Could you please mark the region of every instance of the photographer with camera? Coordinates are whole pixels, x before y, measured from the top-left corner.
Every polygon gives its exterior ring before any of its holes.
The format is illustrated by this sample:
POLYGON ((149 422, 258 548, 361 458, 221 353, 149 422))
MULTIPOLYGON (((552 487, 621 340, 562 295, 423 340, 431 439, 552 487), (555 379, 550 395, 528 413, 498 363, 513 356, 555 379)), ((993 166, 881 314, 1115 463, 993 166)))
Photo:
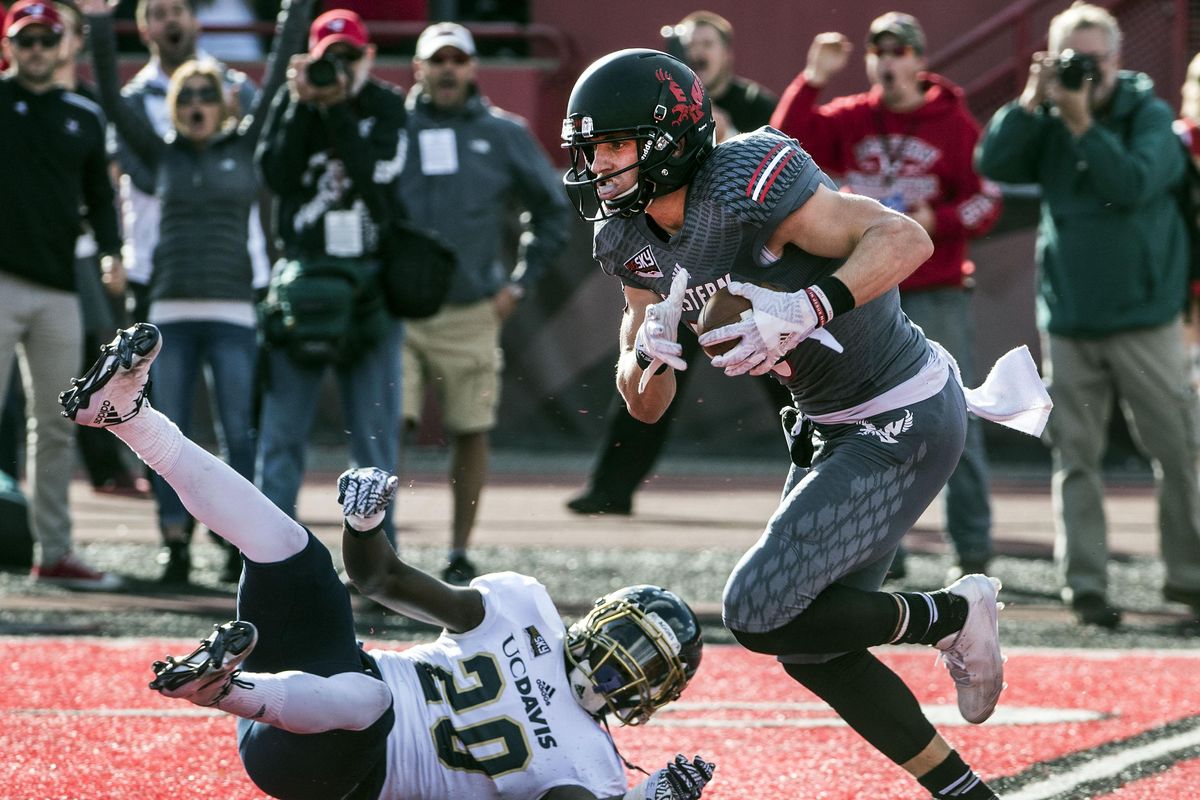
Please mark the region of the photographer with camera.
POLYGON ((1163 598, 1200 608, 1200 497, 1197 487, 1190 378, 1182 327, 1189 243, 1174 195, 1184 173, 1183 152, 1174 138, 1171 108, 1154 94, 1152 81, 1144 74, 1120 70, 1121 31, 1115 18, 1104 8, 1078 1, 1050 22, 1047 52, 1034 54, 1025 91, 993 116, 975 155, 980 172, 996 181, 1039 184, 1042 192, 1039 238, 1039 322, 1045 326, 1046 373, 1055 407, 1046 434, 1052 452, 1057 541, 1054 549, 1065 598, 1081 623, 1116 628, 1122 615, 1107 601, 1107 552, 1101 469, 1114 395, 1119 399, 1133 435, 1153 461, 1158 491, 1161 546, 1166 572, 1163 598))
MULTIPOLYGON (((267 184, 277 195, 275 227, 285 256, 275 265, 267 297, 260 309, 264 349, 257 481, 260 488, 279 508, 293 517, 304 471, 307 438, 315 416, 322 376, 330 367, 336 371, 349 439, 351 466, 370 464, 393 468, 397 460, 402 328, 386 311, 377 281, 385 219, 393 184, 404 160, 401 132, 405 121, 404 92, 370 75, 375 53, 362 19, 352 11, 334 8, 318 17, 310 28, 308 52, 292 58, 287 75, 287 91, 277 94, 257 158, 267 184)), ((390 513, 385 523, 388 539, 394 539, 390 513)))

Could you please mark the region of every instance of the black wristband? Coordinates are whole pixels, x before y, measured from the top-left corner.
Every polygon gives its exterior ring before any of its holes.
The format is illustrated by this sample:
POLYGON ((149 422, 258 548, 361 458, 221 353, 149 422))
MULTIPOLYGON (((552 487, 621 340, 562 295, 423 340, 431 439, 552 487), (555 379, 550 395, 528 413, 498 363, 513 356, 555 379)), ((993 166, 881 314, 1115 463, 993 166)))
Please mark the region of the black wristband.
MULTIPOLYGON (((649 369, 653 362, 652 358, 639 349, 634 348, 635 358, 639 367, 644 371, 649 369)), ((654 374, 657 375, 661 374, 666 370, 667 366, 665 363, 661 363, 654 374)))
POLYGON ((343 531, 358 539, 365 539, 383 532, 383 521, 374 527, 365 531, 360 531, 351 526, 344 517, 343 524, 343 531))
POLYGON ((831 311, 833 316, 847 312, 855 308, 856 304, 854 296, 842 281, 832 275, 819 278, 814 285, 822 291, 829 302, 831 311))

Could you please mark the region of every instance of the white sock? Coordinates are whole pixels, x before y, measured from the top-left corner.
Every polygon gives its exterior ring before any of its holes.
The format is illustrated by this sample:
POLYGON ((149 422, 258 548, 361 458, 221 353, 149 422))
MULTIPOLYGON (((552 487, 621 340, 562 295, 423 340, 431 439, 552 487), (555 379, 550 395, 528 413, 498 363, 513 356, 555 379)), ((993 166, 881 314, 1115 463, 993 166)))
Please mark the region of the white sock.
POLYGON ((284 560, 302 551, 308 544, 307 532, 300 525, 281 511, 250 483, 223 461, 186 438, 175 423, 146 403, 136 417, 108 429, 120 438, 148 465, 168 482, 193 517, 239 549, 250 560, 259 563, 272 563, 284 560))
POLYGON ((327 678, 299 671, 287 671, 278 673, 241 673, 237 680, 250 683, 249 689, 234 683, 229 694, 216 705, 220 709, 237 716, 265 723, 293 733, 312 734, 333 730, 364 730, 378 720, 391 704, 393 696, 384 682, 363 673, 341 673, 327 678))

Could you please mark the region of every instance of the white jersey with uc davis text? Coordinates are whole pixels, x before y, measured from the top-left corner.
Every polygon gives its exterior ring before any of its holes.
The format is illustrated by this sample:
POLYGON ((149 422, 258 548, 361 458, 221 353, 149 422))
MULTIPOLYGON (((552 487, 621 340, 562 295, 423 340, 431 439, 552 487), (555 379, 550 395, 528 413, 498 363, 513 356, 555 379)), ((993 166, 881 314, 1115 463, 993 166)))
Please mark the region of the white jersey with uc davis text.
POLYGON ((434 642, 402 651, 371 651, 393 693, 396 721, 388 741, 388 776, 380 800, 446 800, 450 798, 535 800, 554 787, 577 784, 601 798, 621 794, 628 788, 624 771, 608 733, 575 701, 568 682, 564 658, 565 627, 543 586, 533 578, 510 572, 484 575, 470 585, 482 593, 486 616, 477 628, 461 634, 444 633, 434 642))

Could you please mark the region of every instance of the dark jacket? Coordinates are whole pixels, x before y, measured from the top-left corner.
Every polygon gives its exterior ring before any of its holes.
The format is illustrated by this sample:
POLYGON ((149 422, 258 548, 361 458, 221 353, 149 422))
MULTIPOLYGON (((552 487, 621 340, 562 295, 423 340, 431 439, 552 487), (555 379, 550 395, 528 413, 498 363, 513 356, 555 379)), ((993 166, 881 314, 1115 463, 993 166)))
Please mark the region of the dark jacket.
POLYGON ((1040 184, 1042 196, 1038 242, 1040 321, 1053 334, 1078 337, 1099 337, 1123 331, 1167 324, 1180 313, 1186 298, 1188 245, 1183 221, 1173 192, 1183 177, 1184 155, 1172 130, 1173 113, 1168 105, 1154 95, 1152 80, 1142 73, 1122 72, 1108 107, 1096 115, 1093 126, 1076 140, 1049 107, 1030 114, 1013 102, 996 112, 985 131, 975 157, 981 173, 1000 182, 1040 184))
POLYGON ((531 289, 565 246, 572 218, 560 177, 553 170, 546 155, 521 119, 494 107, 476 94, 461 108, 451 112, 438 111, 427 98, 414 92, 409 98, 408 138, 411 150, 397 188, 404 207, 418 225, 437 231, 455 250, 459 260, 447 302, 465 304, 492 297, 510 281, 531 289), (515 202, 530 212, 518 262, 511 275, 501 259, 502 243, 515 202), (431 135, 443 143, 454 142, 454 168, 426 168, 422 150, 431 135))
POLYGON ((270 111, 267 126, 256 158, 268 187, 277 195, 275 227, 287 258, 315 259, 327 255, 324 221, 326 212, 359 209, 362 213, 364 256, 378 253, 380 217, 390 201, 390 185, 394 182, 404 158, 400 133, 405 120, 404 95, 399 88, 370 77, 355 98, 323 110, 306 103, 293 103, 288 92, 280 92, 270 111))
POLYGON ((0 215, 5 233, 0 239, 0 270, 47 287, 70 291, 75 289, 75 242, 83 228, 84 207, 102 254, 119 254, 120 244, 113 190, 108 171, 105 147, 105 122, 98 106, 79 95, 56 88, 37 95, 21 87, 13 77, 0 78, 0 152, 7 154, 4 177, 0 182, 0 215))

